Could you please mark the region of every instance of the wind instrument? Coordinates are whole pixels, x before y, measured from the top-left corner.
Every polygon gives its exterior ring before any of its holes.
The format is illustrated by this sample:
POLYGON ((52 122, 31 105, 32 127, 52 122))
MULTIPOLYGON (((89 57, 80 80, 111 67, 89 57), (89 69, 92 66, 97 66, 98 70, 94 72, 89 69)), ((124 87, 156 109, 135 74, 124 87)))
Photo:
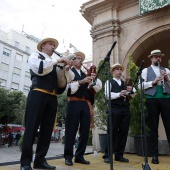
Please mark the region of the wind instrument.
MULTIPOLYGON (((66 56, 62 56, 64 55, 56 51, 52 51, 60 57, 60 58, 64 57, 69 60, 73 60, 77 57, 76 56, 75 54, 70 54, 66 56)), ((65 63, 58 63, 57 66, 61 68, 59 69, 63 69, 63 68, 65 65, 65 63)))
MULTIPOLYGON (((86 69, 87 73, 86 76, 91 76, 91 73, 95 73, 96 75, 96 66, 94 65, 92 65, 89 69, 82 64, 82 66, 86 69)), ((90 84, 88 85, 88 89, 95 85, 96 83, 96 78, 93 78, 90 84)))
POLYGON ((161 69, 160 62, 158 62, 158 66, 160 73, 162 77, 161 84, 163 89, 163 94, 167 94, 165 86, 164 77, 165 76, 162 76, 161 69))
MULTIPOLYGON (((61 88, 65 88, 67 84, 68 83, 69 83, 67 78, 65 74, 65 65, 67 65, 63 62, 64 63, 58 63, 56 69, 57 76, 58 82, 58 87, 61 88)), ((56 51, 52 51, 60 57, 60 58, 64 57, 68 59, 68 60, 72 60, 70 59, 74 60, 76 57, 76 55, 75 54, 71 54, 67 56, 64 56, 60 53, 56 51)))

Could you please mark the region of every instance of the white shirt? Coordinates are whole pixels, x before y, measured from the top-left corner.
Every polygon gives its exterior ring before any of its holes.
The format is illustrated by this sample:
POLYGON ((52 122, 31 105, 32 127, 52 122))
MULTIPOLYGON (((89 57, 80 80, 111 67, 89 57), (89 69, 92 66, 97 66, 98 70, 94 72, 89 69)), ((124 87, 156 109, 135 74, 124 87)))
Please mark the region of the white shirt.
MULTIPOLYGON (((72 82, 68 84, 66 90, 65 91, 66 93, 69 87, 71 88, 71 94, 77 93, 76 92, 79 88, 80 85, 79 85, 78 81, 73 81, 75 82, 72 82)), ((96 83, 93 87, 93 88, 95 91, 96 92, 100 91, 102 88, 102 84, 101 80, 97 78, 96 83)), ((77 70, 79 74, 81 74, 80 70, 75 69, 77 70)))
MULTIPOLYGON (((30 56, 28 60, 28 68, 32 70, 33 72, 39 76, 43 76, 49 73, 53 70, 53 66, 56 65, 57 61, 57 59, 53 59, 45 53, 42 52, 33 52, 30 56), (41 61, 43 61, 43 73, 41 74, 38 73, 39 65, 41 61), (45 57, 45 60, 41 60, 41 59, 38 58, 39 54, 40 53, 45 57)), ((67 82, 71 82, 74 78, 74 76, 75 76, 73 72, 69 69, 69 71, 65 71, 66 79, 67 77, 67 82)))
POLYGON ((76 70, 81 77, 81 71, 77 69, 76 70))
MULTIPOLYGON (((152 82, 153 81, 150 81, 146 82, 147 78, 147 68, 143 69, 142 72, 141 77, 142 77, 144 81, 142 87, 143 85, 144 89, 149 89, 147 88, 153 87, 152 82)), ((158 66, 151 65, 151 66, 153 70, 156 75, 156 77, 160 76, 160 71, 158 66)), ((170 74, 170 70, 166 68, 165 69, 166 72, 169 76, 170 74)), ((140 88, 140 82, 138 85, 138 88, 140 88)), ((157 84, 161 84, 160 80, 157 84)))
MULTIPOLYGON (((111 91, 112 87, 111 82, 110 85, 110 91, 109 88, 109 81, 107 80, 105 84, 105 95, 108 100, 109 98, 109 92, 111 91)), ((111 92, 111 100, 116 99, 120 97, 120 92, 116 93, 115 92, 111 92)), ((117 85, 121 86, 121 79, 113 78, 113 80, 114 80, 119 84, 117 85)), ((132 91, 133 91, 135 94, 136 90, 134 87, 132 91)), ((132 95, 131 95, 132 97, 134 96, 132 95)))

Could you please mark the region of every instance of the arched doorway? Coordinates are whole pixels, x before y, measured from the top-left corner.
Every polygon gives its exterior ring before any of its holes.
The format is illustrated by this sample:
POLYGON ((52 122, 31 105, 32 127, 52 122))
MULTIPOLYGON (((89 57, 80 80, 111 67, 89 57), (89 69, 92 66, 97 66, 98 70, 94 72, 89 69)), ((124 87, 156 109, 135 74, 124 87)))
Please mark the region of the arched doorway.
POLYGON ((144 67, 148 67, 150 64, 151 63, 148 57, 148 56, 152 50, 159 49, 165 54, 161 63, 161 66, 166 67, 168 67, 168 61, 170 58, 170 47, 169 43, 170 37, 170 24, 166 25, 164 25, 148 32, 135 42, 132 47, 131 47, 127 53, 126 58, 123 63, 127 63, 128 58, 128 54, 131 54, 133 57, 133 61, 137 64, 135 65, 140 66, 142 60, 145 60, 144 67))

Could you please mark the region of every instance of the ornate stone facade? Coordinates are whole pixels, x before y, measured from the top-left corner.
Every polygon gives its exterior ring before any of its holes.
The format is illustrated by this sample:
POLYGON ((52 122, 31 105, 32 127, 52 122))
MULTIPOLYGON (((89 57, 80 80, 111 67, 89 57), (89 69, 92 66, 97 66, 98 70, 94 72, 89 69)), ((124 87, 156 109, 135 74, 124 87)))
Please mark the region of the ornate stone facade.
MULTIPOLYGON (((140 15, 139 6, 139 0, 92 0, 83 4, 80 11, 82 15, 91 25, 91 35, 93 39, 93 62, 96 66, 104 58, 110 49, 114 41, 118 42, 117 43, 111 54, 110 59, 110 65, 118 62, 126 66, 128 61, 128 54, 132 54, 133 59, 137 66, 140 66, 142 60, 145 60, 144 67, 150 66, 150 61, 147 57, 153 49, 160 49, 165 55, 161 63, 162 66, 167 67, 170 54, 169 46, 170 32, 170 5, 163 8, 140 15)), ((159 129, 160 133, 159 140, 166 140, 164 129, 161 125, 159 129)), ((127 68, 125 67, 124 75, 126 76, 127 72, 127 68)))
POLYGON ((163 66, 167 67, 167 62, 170 56, 169 45, 168 41, 170 37, 170 16, 169 18, 170 10, 170 6, 165 7, 145 14, 140 16, 139 5, 139 0, 93 0, 89 1, 81 6, 81 13, 88 22, 92 25, 91 30, 91 35, 93 39, 93 61, 95 65, 98 65, 99 61, 104 58, 107 53, 110 49, 114 41, 118 41, 111 55, 110 61, 111 65, 116 62, 126 65, 127 64, 128 54, 131 54, 136 64, 139 66, 142 60, 145 60, 145 68, 151 63, 147 57, 153 49, 159 49, 166 55, 162 62, 163 66))

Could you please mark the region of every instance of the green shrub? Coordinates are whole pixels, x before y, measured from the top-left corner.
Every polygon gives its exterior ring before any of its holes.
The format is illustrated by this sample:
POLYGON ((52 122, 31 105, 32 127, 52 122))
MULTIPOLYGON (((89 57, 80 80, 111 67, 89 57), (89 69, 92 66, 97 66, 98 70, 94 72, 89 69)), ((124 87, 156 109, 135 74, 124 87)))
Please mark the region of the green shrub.
POLYGON ((19 148, 22 153, 22 147, 23 139, 24 135, 22 135, 19 141, 19 148))
POLYGON ((103 68, 101 69, 102 66, 104 61, 102 60, 101 60, 98 66, 98 68, 97 72, 98 72, 100 73, 98 75, 98 78, 101 80, 102 84, 102 89, 98 92, 95 94, 95 102, 93 108, 94 106, 94 118, 95 126, 96 126, 100 129, 106 131, 107 129, 107 113, 108 109, 107 102, 105 98, 104 91, 105 82, 107 81, 108 77, 108 67, 109 67, 108 63, 109 62, 105 63, 105 67, 103 68), (101 70, 100 72, 99 71, 99 70, 100 68, 101 70))
MULTIPOLYGON (((130 100, 131 119, 130 124, 130 129, 131 135, 140 135, 143 129, 142 124, 142 114, 141 97, 141 91, 142 90, 138 89, 138 82, 135 82, 137 77, 138 66, 136 66, 131 55, 129 55, 128 70, 128 74, 129 76, 135 84, 134 88, 135 87, 137 91, 136 96, 130 100)), ((149 127, 147 111, 145 103, 146 100, 144 96, 143 102, 144 104, 145 121, 146 129, 147 134, 149 131, 149 127)), ((138 78, 140 78, 139 76, 138 78)))
POLYGON ((92 130, 91 131, 90 129, 89 134, 87 145, 89 146, 92 146, 92 130))

